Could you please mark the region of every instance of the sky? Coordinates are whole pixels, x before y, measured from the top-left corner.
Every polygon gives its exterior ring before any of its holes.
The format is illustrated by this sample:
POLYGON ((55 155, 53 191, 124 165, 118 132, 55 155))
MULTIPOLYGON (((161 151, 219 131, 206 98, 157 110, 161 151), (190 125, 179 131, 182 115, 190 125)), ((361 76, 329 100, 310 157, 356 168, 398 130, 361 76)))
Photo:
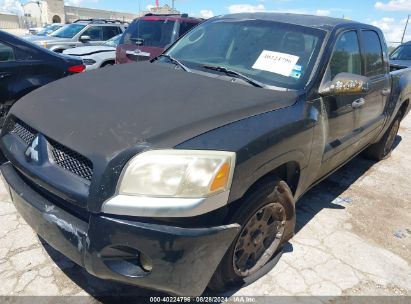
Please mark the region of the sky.
MULTIPOLYGON (((261 11, 276 11, 298 13, 304 13, 329 16, 334 17, 342 17, 366 23, 372 24, 381 28, 386 36, 387 41, 391 44, 401 41, 401 39, 408 14, 411 14, 411 0, 297 0, 206 0, 202 1, 198 0, 175 0, 176 9, 180 11, 194 16, 211 17, 216 15, 248 11, 248 12, 261 11)), ((128 12, 137 12, 155 4, 155 0, 65 0, 65 3, 71 5, 113 10, 128 12)), ((0 11, 19 11, 19 0, 0 0, 0 11)), ((409 29, 406 34, 406 40, 411 40, 411 23, 409 29)), ((160 5, 167 4, 171 5, 171 0, 160 0, 160 5)), ((27 2, 27 0, 22 0, 21 2, 27 2)))

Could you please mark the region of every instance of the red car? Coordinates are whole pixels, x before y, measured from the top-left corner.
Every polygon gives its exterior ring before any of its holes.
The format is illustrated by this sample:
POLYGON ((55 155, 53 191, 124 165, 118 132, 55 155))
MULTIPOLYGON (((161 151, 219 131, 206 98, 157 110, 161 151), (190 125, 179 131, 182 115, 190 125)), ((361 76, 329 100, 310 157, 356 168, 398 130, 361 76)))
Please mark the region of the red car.
POLYGON ((135 19, 125 32, 121 39, 116 51, 116 63, 121 64, 148 60, 152 59, 163 53, 164 50, 178 39, 178 38, 203 21, 203 19, 190 17, 186 14, 180 15, 157 15, 149 14, 139 18, 135 19))

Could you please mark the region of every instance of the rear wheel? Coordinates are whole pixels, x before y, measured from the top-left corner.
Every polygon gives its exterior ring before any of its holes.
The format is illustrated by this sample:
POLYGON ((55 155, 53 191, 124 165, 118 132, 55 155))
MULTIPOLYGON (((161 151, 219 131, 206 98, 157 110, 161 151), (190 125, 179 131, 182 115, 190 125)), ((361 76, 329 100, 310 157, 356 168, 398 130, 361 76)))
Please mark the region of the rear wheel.
POLYGON ((398 133, 401 121, 401 114, 399 114, 379 142, 371 146, 365 151, 364 155, 368 158, 379 161, 384 159, 388 157, 391 153, 394 145, 395 139, 398 133))
POLYGON ((291 190, 285 182, 281 181, 266 183, 250 192, 242 201, 240 206, 233 216, 231 222, 239 223, 242 227, 235 240, 229 248, 212 278, 209 284, 209 289, 216 291, 222 291, 234 285, 241 284, 245 278, 255 275, 280 252, 283 246, 294 234, 295 222, 295 205, 291 190))

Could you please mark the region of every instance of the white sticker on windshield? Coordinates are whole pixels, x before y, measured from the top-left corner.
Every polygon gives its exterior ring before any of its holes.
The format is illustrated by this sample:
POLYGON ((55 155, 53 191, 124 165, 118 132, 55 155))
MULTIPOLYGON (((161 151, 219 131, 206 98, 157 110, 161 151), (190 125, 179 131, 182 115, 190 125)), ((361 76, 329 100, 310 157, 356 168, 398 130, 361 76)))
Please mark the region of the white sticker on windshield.
POLYGON ((259 57, 255 63, 252 68, 255 69, 266 71, 278 74, 289 77, 300 57, 293 55, 282 53, 264 50, 259 57))

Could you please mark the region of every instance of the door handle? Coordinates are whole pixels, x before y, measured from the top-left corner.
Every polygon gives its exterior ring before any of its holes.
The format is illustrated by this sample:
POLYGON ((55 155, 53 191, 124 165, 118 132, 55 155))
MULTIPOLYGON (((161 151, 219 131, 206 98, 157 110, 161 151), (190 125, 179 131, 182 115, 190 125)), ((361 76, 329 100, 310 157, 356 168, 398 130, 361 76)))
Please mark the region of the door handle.
POLYGON ((1 74, 0 72, 0 79, 4 79, 12 76, 14 74, 6 72, 2 72, 1 74))
POLYGON ((388 96, 391 92, 391 90, 389 89, 383 89, 381 92, 382 95, 384 96, 388 96))
POLYGON ((354 108, 354 109, 362 107, 365 103, 366 102, 364 98, 362 98, 355 100, 352 104, 352 108, 354 108))

